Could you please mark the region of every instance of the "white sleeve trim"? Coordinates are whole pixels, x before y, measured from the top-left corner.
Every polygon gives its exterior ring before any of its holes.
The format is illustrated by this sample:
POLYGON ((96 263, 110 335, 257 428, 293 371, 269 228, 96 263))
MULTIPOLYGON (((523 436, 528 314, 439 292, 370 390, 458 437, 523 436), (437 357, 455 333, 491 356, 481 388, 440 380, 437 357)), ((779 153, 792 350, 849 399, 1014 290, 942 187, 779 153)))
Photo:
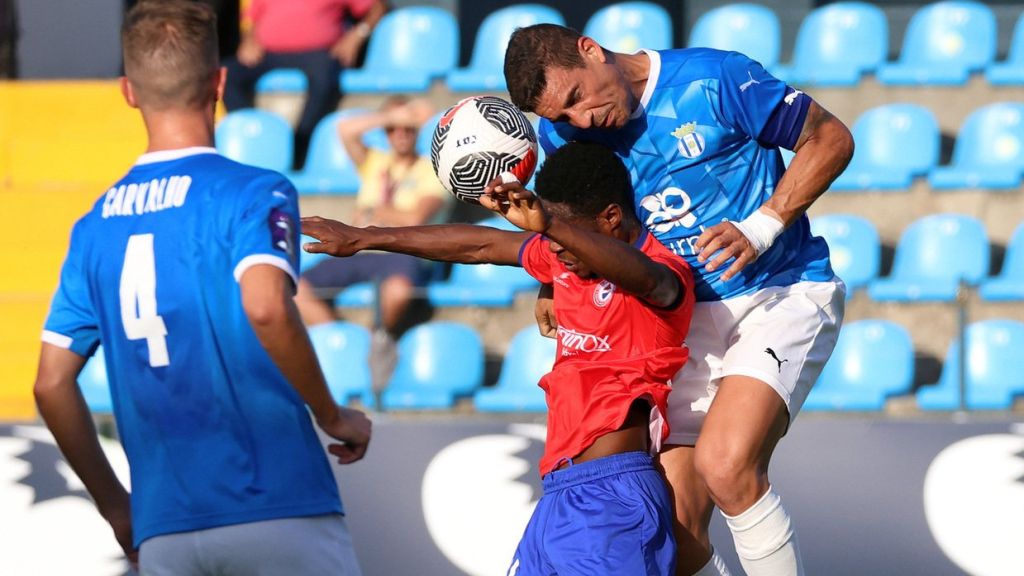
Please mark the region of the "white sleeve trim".
POLYGON ((42 341, 64 349, 70 349, 73 342, 72 338, 52 331, 44 330, 41 337, 42 341))
POLYGON ((298 276, 289 261, 281 257, 268 254, 255 254, 243 258, 236 266, 233 273, 236 281, 240 281, 244 272, 253 266, 265 264, 274 266, 281 269, 289 274, 295 284, 298 285, 298 276))

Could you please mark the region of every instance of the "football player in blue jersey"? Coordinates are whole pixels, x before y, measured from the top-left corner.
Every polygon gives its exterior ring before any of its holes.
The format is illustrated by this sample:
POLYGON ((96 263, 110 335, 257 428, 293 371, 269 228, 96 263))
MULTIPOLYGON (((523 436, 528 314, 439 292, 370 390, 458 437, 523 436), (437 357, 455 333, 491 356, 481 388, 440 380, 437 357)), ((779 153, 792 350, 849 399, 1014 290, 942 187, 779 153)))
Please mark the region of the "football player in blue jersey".
POLYGON ((35 394, 39 410, 68 461, 84 483, 126 554, 146 575, 253 574, 359 574, 331 465, 310 419, 335 440, 327 449, 343 464, 361 459, 370 439, 370 422, 362 413, 338 406, 333 400, 293 300, 298 262, 297 192, 282 175, 222 158, 213 147, 215 103, 223 94, 225 74, 218 64, 215 16, 208 6, 183 0, 143 0, 126 15, 122 35, 125 76, 120 83, 128 105, 139 109, 148 134, 148 149, 122 179, 109 189, 76 225, 44 330, 35 394), (75 378, 102 342, 116 421, 131 469, 131 494, 120 484, 105 456, 75 378))
MULTIPOLYGON (((626 162, 633 179, 636 213, 659 240, 690 263, 696 277, 697 302, 688 339, 692 358, 676 377, 668 405, 672 433, 659 461, 674 493, 677 514, 678 574, 728 574, 728 570, 711 547, 707 532, 714 503, 727 518, 742 565, 749 576, 803 575, 794 525, 768 479, 769 461, 777 443, 787 431, 835 345, 844 312, 845 286, 831 271, 826 242, 811 235, 805 211, 846 167, 853 153, 853 140, 846 126, 802 92, 769 75, 760 64, 739 53, 700 48, 619 54, 606 50, 595 41, 563 26, 543 24, 517 30, 511 37, 505 59, 505 76, 513 103, 542 117, 538 138, 548 151, 569 140, 598 141, 610 147, 626 162), (796 151, 787 171, 779 148, 796 151)), ((540 298, 537 307, 542 330, 551 329, 550 299, 540 298)))

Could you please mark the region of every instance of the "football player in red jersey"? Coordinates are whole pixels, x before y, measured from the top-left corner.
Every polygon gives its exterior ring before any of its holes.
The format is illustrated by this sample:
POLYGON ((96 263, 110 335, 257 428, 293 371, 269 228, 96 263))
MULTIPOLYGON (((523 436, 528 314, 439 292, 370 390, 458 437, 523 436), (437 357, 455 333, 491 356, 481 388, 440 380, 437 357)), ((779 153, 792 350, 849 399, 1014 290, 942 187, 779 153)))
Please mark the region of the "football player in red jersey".
POLYGON ((502 184, 479 201, 527 232, 513 232, 469 225, 451 225, 396 228, 356 228, 320 218, 303 219, 303 232, 321 241, 305 245, 305 250, 345 257, 366 249, 399 252, 441 261, 520 265, 541 282, 553 284, 558 331, 558 351, 553 370, 541 380, 549 410, 547 444, 540 466, 545 490, 514 557, 513 568, 527 574, 673 574, 675 563, 671 500, 651 458, 669 432, 664 416, 671 378, 688 359, 684 343, 694 301, 692 275, 687 263, 660 244, 637 220, 632 209, 632 190, 627 169, 612 151, 598 144, 569 143, 548 157, 535 182, 540 199, 518 183, 502 184))

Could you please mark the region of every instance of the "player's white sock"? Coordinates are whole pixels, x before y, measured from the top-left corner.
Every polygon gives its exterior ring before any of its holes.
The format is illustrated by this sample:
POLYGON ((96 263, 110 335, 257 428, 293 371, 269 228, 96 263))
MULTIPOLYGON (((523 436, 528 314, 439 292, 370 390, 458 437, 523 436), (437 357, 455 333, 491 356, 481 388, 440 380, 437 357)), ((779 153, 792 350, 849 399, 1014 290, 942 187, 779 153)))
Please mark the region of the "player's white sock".
POLYGON ((723 514, 733 535, 736 550, 742 565, 748 576, 803 576, 804 573, 798 544, 790 516, 783 507, 779 496, 770 488, 751 508, 734 517, 723 514))
POLYGON ((705 566, 703 567, 696 573, 692 576, 732 576, 731 572, 728 569, 723 560, 716 550, 712 549, 713 554, 705 566))

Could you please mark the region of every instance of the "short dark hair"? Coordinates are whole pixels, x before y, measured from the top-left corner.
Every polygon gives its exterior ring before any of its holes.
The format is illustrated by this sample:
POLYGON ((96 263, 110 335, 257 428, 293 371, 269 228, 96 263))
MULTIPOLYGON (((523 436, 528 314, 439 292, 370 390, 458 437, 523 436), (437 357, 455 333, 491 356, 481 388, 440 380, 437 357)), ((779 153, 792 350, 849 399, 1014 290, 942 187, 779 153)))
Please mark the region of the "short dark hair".
POLYGON ((548 155, 536 177, 535 186, 536 192, 545 202, 564 205, 576 216, 585 218, 598 217, 609 205, 616 204, 623 208, 624 217, 634 218, 633 191, 630 175, 623 162, 611 149, 599 143, 572 141, 548 155))
POLYGON ((553 24, 537 24, 528 27, 516 29, 510 37, 504 61, 504 73, 511 100, 519 108, 528 112, 533 112, 540 96, 546 87, 546 72, 551 67, 559 67, 568 69, 581 68, 586 65, 579 51, 578 41, 582 34, 573 29, 553 24))
POLYGON ((211 79, 219 67, 216 16, 211 7, 203 3, 180 0, 142 0, 126 14, 121 30, 121 35, 125 74, 131 83, 141 105, 156 109, 179 108, 194 108, 207 105, 212 94, 211 79))

